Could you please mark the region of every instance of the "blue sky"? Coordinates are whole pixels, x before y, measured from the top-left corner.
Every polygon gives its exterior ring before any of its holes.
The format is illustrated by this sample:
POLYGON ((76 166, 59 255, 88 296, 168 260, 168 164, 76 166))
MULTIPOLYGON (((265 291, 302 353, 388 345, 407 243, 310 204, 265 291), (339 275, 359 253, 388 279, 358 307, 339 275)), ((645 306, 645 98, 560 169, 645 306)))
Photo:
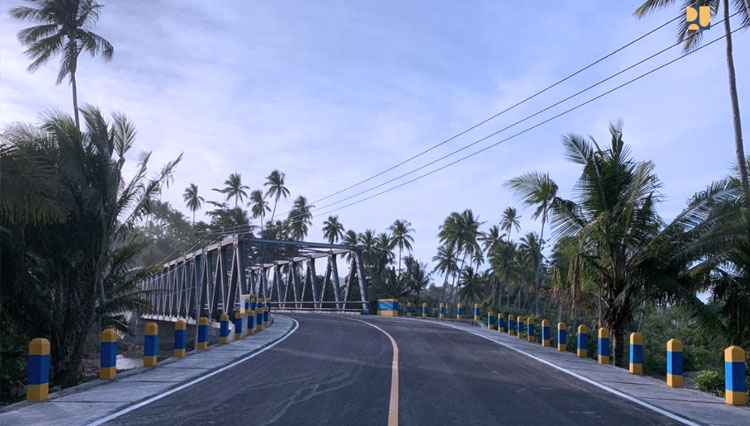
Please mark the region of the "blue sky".
MULTIPOLYGON (((208 199, 220 199, 210 188, 220 186, 231 172, 240 172, 245 183, 255 190, 272 169, 284 170, 293 197, 278 207, 283 214, 300 193, 313 202, 455 134, 681 13, 675 8, 638 20, 631 14, 641 1, 502 2, 482 1, 347 2, 341 1, 208 2, 139 0, 120 2, 101 0, 105 7, 96 31, 114 44, 116 53, 110 64, 82 55, 78 75, 80 101, 123 112, 133 119, 139 131, 133 158, 141 151, 152 151, 154 168, 184 152, 173 186, 162 197, 185 211, 181 192, 192 181, 208 199)), ((636 158, 654 160, 666 196, 659 210, 667 220, 679 212, 693 193, 726 174, 735 157, 723 41, 719 42, 637 83, 453 167, 369 201, 335 212, 348 229, 382 231, 397 218, 410 220, 415 230, 415 256, 426 262, 436 253, 438 227, 450 212, 471 208, 489 226, 497 222, 504 207, 521 205, 501 184, 528 170, 548 171, 560 186, 562 195, 569 197, 579 169, 563 160, 560 137, 573 131, 607 143, 607 123, 619 118, 625 122, 624 134, 636 158)), ((3 0, 0 21, 0 124, 37 120, 40 112, 56 108, 71 111, 69 85, 54 86, 57 61, 31 75, 15 35, 25 24, 12 21, 6 11, 21 0, 3 0)), ((675 42, 675 23, 551 91, 376 181, 383 181, 491 133, 675 42)), ((750 33, 735 33, 735 59, 746 138, 750 140, 750 102, 750 33)), ((678 48, 513 130, 520 130, 635 76, 679 54, 678 48)), ((522 232, 539 231, 529 209, 522 209, 522 232)), ((322 241, 322 217, 315 217, 309 240, 322 241)), ((705 34, 708 40, 724 34, 719 24, 705 34)), ((510 130, 477 146, 482 147, 514 132, 510 130)))

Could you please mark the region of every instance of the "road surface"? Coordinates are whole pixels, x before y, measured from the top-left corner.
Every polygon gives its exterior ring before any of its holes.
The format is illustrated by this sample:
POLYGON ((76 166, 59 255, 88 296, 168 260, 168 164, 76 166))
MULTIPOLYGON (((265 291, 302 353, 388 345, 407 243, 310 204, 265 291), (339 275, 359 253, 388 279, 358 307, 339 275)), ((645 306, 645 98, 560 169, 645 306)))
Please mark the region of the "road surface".
POLYGON ((290 314, 300 323, 297 331, 275 347, 240 365, 117 418, 109 424, 145 424, 360 425, 390 425, 397 418, 400 425, 489 425, 500 424, 523 425, 674 425, 675 421, 556 371, 534 360, 469 333, 424 321, 377 317, 358 317, 317 314, 290 314), (398 352, 398 386, 392 387, 394 346, 386 333, 394 338, 398 352))

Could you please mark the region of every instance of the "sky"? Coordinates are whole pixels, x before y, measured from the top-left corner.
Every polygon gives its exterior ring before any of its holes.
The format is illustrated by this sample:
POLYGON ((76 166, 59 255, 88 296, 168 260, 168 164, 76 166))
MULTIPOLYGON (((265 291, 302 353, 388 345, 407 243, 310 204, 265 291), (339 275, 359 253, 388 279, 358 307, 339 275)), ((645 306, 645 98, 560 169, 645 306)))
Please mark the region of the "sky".
MULTIPOLYGON (((279 203, 278 214, 286 213, 298 194, 321 207, 396 177, 526 117, 676 42, 676 22, 521 106, 395 170, 333 198, 316 201, 383 170, 474 125, 682 13, 677 6, 639 20, 632 13, 642 1, 611 2, 588 0, 563 2, 429 1, 277 1, 99 0, 105 6, 94 30, 116 47, 112 62, 81 55, 78 68, 79 100, 108 112, 121 111, 134 121, 139 135, 129 158, 133 163, 141 152, 151 151, 153 171, 183 153, 173 184, 161 197, 190 215, 181 197, 185 187, 195 182, 204 198, 220 201, 222 195, 210 190, 221 185, 230 173, 237 172, 251 189, 259 189, 272 169, 284 171, 291 197, 279 203)), ((678 214, 692 194, 727 174, 735 159, 724 41, 720 41, 637 82, 467 160, 385 194, 334 212, 347 229, 384 231, 396 218, 410 221, 415 231, 414 256, 428 264, 438 248, 438 228, 448 214, 470 208, 484 222, 483 230, 498 222, 505 206, 520 209, 522 233, 540 230, 540 224, 502 184, 531 169, 550 173, 565 198, 571 198, 580 169, 563 158, 561 136, 571 133, 593 136, 598 142, 609 143, 608 124, 621 118, 625 137, 636 159, 654 161, 665 198, 658 209, 666 221, 678 214)), ((38 122, 43 111, 73 109, 69 84, 56 85, 57 59, 32 75, 15 34, 29 24, 12 21, 7 11, 22 0, 0 0, 0 128, 17 121, 38 122)), ((472 147, 465 154, 505 138, 633 78, 681 54, 679 46, 571 100, 472 147)), ((735 63, 746 138, 750 140, 750 54, 750 31, 734 34, 735 63)), ((329 211, 417 176, 420 172, 335 206, 316 210, 308 241, 323 241, 321 227, 329 211)), ((715 25, 704 34, 707 41, 723 35, 723 25, 715 25)), ((459 156, 454 156, 422 171, 438 167, 459 156)))

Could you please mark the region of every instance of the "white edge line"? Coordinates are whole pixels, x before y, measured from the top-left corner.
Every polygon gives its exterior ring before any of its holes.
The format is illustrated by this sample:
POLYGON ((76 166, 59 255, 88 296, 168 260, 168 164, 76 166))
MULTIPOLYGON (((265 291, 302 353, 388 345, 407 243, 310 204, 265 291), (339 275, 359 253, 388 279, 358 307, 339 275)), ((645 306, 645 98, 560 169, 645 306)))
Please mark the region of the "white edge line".
POLYGON ((100 425, 117 418, 123 415, 168 396, 179 391, 194 385, 213 376, 236 366, 272 348, 282 342, 294 333, 299 327, 299 322, 293 318, 285 317, 291 319, 294 323, 294 327, 278 340, 258 351, 253 353, 248 356, 209 373, 177 387, 128 407, 122 410, 95 421, 88 424, 88 426, 95 426, 100 425))
POLYGON ((681 423, 692 426, 700 426, 700 424, 696 423, 655 406, 592 380, 586 377, 556 365, 548 361, 528 353, 504 343, 483 335, 479 333, 449 324, 438 323, 437 324, 458 330, 473 334, 524 355, 576 378, 629 401, 656 412, 681 423))

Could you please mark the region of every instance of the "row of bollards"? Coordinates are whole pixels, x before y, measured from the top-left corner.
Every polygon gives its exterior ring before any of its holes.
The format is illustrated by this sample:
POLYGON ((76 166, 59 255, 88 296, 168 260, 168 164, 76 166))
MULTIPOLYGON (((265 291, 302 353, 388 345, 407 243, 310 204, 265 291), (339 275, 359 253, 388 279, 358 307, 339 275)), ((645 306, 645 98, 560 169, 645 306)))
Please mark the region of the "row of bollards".
MULTIPOLYGON (((49 391, 50 361, 50 342, 44 338, 34 338, 29 345, 29 352, 27 364, 27 401, 35 402, 47 400, 49 391)), ((244 313, 240 312, 235 313, 234 330, 234 339, 239 340, 269 327, 271 299, 257 299, 252 293, 245 301, 244 313), (247 325, 243 333, 243 324, 247 325)), ((109 380, 116 378, 117 338, 117 332, 113 329, 106 329, 101 332, 100 343, 100 379, 109 380)), ((158 326, 156 322, 149 322, 145 325, 143 367, 153 367, 157 365, 158 349, 158 326)), ((187 331, 187 324, 185 320, 179 320, 175 324, 173 357, 181 358, 186 356, 187 331)), ((210 323, 209 318, 200 316, 197 326, 197 350, 202 351, 207 350, 210 323)), ((220 316, 220 343, 229 343, 229 317, 226 313, 220 316)))

